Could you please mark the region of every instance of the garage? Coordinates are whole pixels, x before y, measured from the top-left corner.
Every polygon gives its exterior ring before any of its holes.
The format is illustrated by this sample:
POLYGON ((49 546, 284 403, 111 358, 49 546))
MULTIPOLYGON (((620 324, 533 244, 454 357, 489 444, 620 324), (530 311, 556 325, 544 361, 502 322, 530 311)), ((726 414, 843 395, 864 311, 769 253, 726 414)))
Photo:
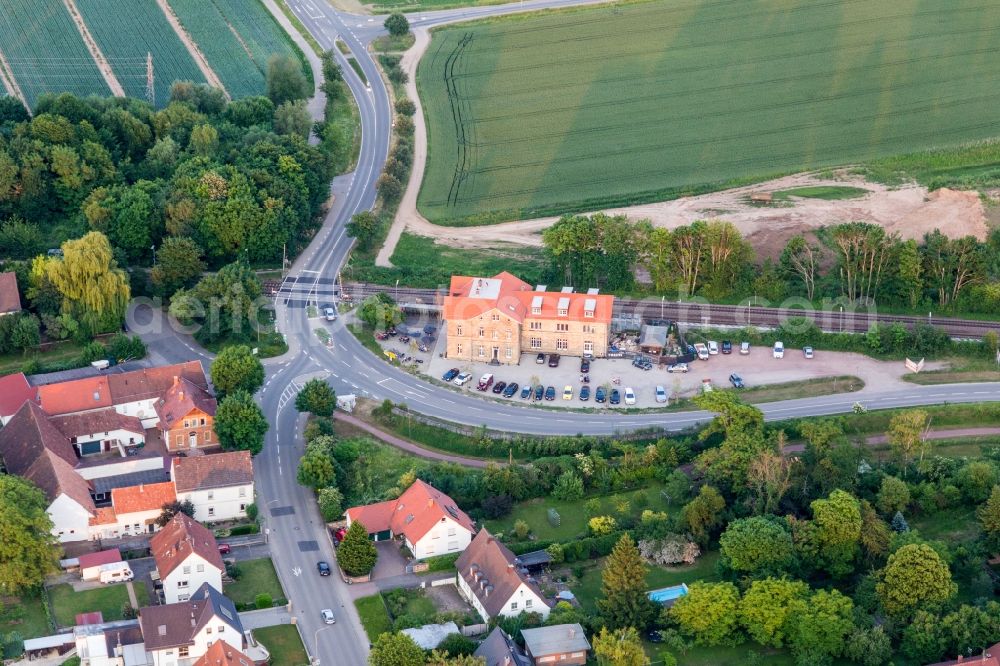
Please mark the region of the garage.
POLYGON ((82 456, 97 454, 102 452, 102 441, 92 441, 90 442, 78 442, 79 449, 82 456))
POLYGON ((370 538, 375 542, 391 540, 392 536, 391 530, 387 529, 387 530, 378 531, 370 534, 370 538))

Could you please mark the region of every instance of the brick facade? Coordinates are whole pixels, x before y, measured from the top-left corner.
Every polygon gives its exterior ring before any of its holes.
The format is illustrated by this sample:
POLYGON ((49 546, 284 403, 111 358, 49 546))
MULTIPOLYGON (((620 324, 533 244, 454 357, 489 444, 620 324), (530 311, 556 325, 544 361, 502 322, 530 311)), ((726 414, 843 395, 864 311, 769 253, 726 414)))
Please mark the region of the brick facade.
POLYGON ((214 447, 219 445, 213 431, 214 416, 195 408, 182 418, 177 420, 173 427, 164 433, 168 450, 173 452, 197 448, 201 449, 214 447))

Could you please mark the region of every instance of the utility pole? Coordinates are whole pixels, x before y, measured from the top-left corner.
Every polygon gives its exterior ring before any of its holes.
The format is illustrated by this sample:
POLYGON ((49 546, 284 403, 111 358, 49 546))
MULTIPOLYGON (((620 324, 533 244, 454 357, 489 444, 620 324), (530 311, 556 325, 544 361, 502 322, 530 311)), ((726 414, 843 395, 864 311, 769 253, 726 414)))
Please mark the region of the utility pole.
POLYGON ((151 52, 147 52, 146 71, 146 98, 150 105, 155 106, 155 95, 154 76, 153 61, 151 52))

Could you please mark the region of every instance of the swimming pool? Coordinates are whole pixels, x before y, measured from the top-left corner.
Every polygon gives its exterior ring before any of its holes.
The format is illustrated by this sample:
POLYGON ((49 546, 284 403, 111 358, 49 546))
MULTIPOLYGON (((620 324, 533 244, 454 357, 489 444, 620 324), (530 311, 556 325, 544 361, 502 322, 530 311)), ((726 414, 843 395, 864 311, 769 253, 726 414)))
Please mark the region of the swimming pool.
POLYGON ((688 589, 687 584, 683 584, 659 589, 648 592, 648 598, 654 602, 662 604, 671 604, 678 599, 688 593, 688 589))

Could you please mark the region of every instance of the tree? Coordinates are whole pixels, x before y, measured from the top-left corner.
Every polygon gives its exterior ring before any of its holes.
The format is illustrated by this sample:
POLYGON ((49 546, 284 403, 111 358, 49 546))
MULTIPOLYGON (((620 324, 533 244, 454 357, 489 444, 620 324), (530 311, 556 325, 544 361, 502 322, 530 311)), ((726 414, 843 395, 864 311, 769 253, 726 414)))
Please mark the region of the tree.
POLYGON ((830 227, 828 237, 833 247, 838 253, 840 278, 843 294, 849 301, 866 304, 874 302, 878 295, 882 276, 893 255, 893 249, 897 241, 896 235, 887 236, 883 226, 862 222, 849 222, 830 227))
POLYGON ((714 482, 734 490, 746 487, 748 470, 752 462, 760 453, 773 447, 769 446, 763 431, 763 414, 757 407, 743 403, 738 394, 732 391, 715 391, 697 396, 694 400, 698 407, 717 413, 716 417, 698 434, 701 442, 719 433, 725 435, 721 446, 707 448, 696 460, 696 464, 714 482))
POLYGON ((820 248, 809 244, 802 235, 790 239, 782 253, 780 260, 780 264, 784 272, 794 276, 802 285, 808 300, 813 301, 815 294, 815 284, 819 262, 821 258, 820 248))
POLYGON ((995 549, 1000 538, 1000 486, 994 485, 986 502, 978 508, 976 514, 982 528, 992 548, 995 549))
POLYGON ((123 320, 130 295, 128 278, 115 262, 110 244, 105 236, 98 232, 91 232, 78 239, 65 242, 62 246, 63 257, 47 257, 44 261, 44 274, 61 296, 63 313, 69 314, 84 327, 88 333, 96 333, 119 329, 123 320))
POLYGON ((383 330, 401 323, 403 319, 401 311, 390 296, 381 292, 368 298, 361 304, 358 314, 359 318, 370 327, 377 330, 383 330))
POLYGON ((925 234, 922 248, 923 260, 922 268, 927 285, 937 292, 938 302, 943 308, 955 302, 964 288, 982 279, 984 271, 984 256, 982 246, 974 236, 950 239, 935 228, 933 232, 925 234))
POLYGON ((893 476, 887 476, 882 479, 877 498, 877 505, 880 511, 887 515, 893 513, 905 510, 908 506, 910 502, 910 493, 909 488, 905 482, 893 476))
POLYGON ((678 625, 681 631, 693 639, 696 644, 708 646, 730 644, 738 641, 739 620, 738 613, 740 597, 738 589, 731 583, 726 582, 718 583, 695 582, 689 586, 688 594, 679 598, 669 610, 668 614, 678 625))
POLYGON ((934 549, 925 544, 907 544, 890 556, 880 576, 881 580, 875 587, 883 608, 891 615, 900 618, 908 618, 918 609, 932 609, 951 599, 957 591, 957 586, 952 582, 951 573, 947 564, 934 549))
POLYGON ((992 494, 992 488, 998 483, 998 476, 997 469, 992 462, 984 460, 976 460, 966 464, 956 475, 956 480, 963 493, 970 502, 977 503, 985 501, 992 494))
POLYGON ((897 533, 903 533, 909 531, 909 526, 901 511, 897 511, 893 517, 891 523, 891 529, 897 533))
POLYGON ((266 93, 268 97, 276 107, 288 102, 306 98, 310 93, 300 62, 295 58, 289 55, 274 54, 268 59, 266 78, 266 93))
POLYGON ((600 666, 647 666, 651 663, 644 651, 638 633, 634 627, 627 627, 609 631, 607 627, 602 627, 600 633, 592 637, 594 653, 600 666))
POLYGON ((338 488, 334 487, 319 488, 318 495, 318 501, 319 509, 324 521, 331 522, 339 519, 343 512, 343 505, 344 499, 342 494, 338 488))
POLYGON ((656 608, 647 595, 645 580, 647 569, 632 538, 626 532, 619 540, 606 561, 602 574, 602 598, 596 602, 604 624, 611 629, 633 627, 644 631, 656 615, 656 608))
POLYGON ((882 626, 864 629, 860 628, 854 629, 848 637, 843 654, 849 659, 863 666, 883 666, 892 656, 892 645, 889 637, 882 626))
POLYGON ((904 287, 904 292, 907 298, 907 303, 911 309, 915 309, 921 300, 923 289, 923 278, 920 251, 916 241, 911 239, 898 244, 897 267, 898 276, 904 287))
POLYGON ((452 657, 458 657, 470 655, 474 652, 477 646, 474 641, 460 633, 453 633, 446 636, 437 646, 437 650, 441 651, 452 657))
POLYGON ((259 610, 273 607, 273 599, 271 595, 266 593, 260 593, 255 596, 255 607, 259 610))
POLYGON ((589 531, 592 536, 601 536, 609 534, 613 532, 617 529, 617 522, 615 518, 611 516, 602 515, 592 517, 588 522, 588 527, 589 531))
POLYGON ((747 471, 748 488, 753 492, 753 504, 755 513, 772 513, 776 511, 781 500, 791 487, 793 464, 788 458, 774 451, 762 450, 750 461, 747 471))
POLYGON ((17 317, 16 323, 11 334, 11 342, 13 346, 26 352, 27 350, 38 346, 41 340, 39 319, 35 315, 25 313, 17 317))
POLYGON ((798 602, 808 596, 809 590, 808 585, 800 581, 792 581, 784 579, 767 578, 753 581, 739 604, 739 618, 742 625, 753 640, 763 645, 780 648, 785 644, 793 622, 793 611, 798 609, 798 602))
POLYGON ((795 554, 791 535, 785 526, 776 519, 770 519, 766 517, 753 517, 731 521, 720 537, 719 542, 723 557, 733 570, 757 576, 761 574, 779 574, 784 571, 793 563, 795 554))
POLYGON ((321 447, 310 445, 307 449, 305 455, 300 459, 297 474, 299 484, 316 489, 328 486, 336 480, 336 471, 331 455, 321 447))
POLYGON ((190 498, 182 501, 177 500, 164 504, 161 508, 161 514, 155 519, 155 524, 162 528, 166 526, 178 513, 183 514, 189 517, 194 518, 196 508, 190 498))
POLYGON ((487 666, 485 658, 472 656, 473 655, 450 656, 438 649, 434 649, 427 658, 426 666, 487 666))
POLYGON ((58 569, 58 547, 56 539, 52 534, 53 524, 47 512, 49 502, 40 489, 28 480, 4 473, 0 478, 0 586, 6 595, 17 595, 41 585, 47 575, 58 569))
POLYGON ((397 12, 391 14, 384 22, 384 27, 388 30, 390 35, 394 37, 399 37, 410 33, 410 26, 408 21, 404 14, 397 12))
POLYGON ((185 325, 197 326, 196 338, 203 342, 210 342, 222 339, 247 339, 254 330, 258 330, 258 316, 261 305, 259 301, 262 294, 262 285, 259 278, 245 263, 235 262, 222 267, 217 273, 203 277, 191 290, 180 290, 173 295, 169 313, 185 325))
POLYGON ((298 100, 285 102, 276 108, 274 115, 274 130, 277 134, 298 136, 307 140, 312 130, 313 122, 304 100, 298 100))
POLYGON ((818 499, 811 503, 817 545, 822 567, 835 576, 843 575, 849 573, 858 548, 862 523, 859 502, 850 494, 841 490, 835 490, 825 499, 818 499))
POLYGON ((374 568, 378 555, 376 547, 369 538, 367 529, 359 521, 353 521, 338 548, 338 560, 342 569, 350 576, 366 576, 374 568))
POLYGON ((253 354, 248 345, 231 345, 222 349, 213 361, 210 370, 211 380, 218 394, 223 397, 237 391, 244 391, 250 394, 254 393, 263 385, 264 377, 264 371, 263 366, 257 356, 253 354))
POLYGON ((336 406, 336 396, 333 390, 327 382, 318 378, 308 380, 296 396, 295 406, 298 411, 311 413, 316 416, 327 417, 331 416, 336 406))
POLYGON ((249 450, 254 456, 263 449, 264 436, 268 429, 269 425, 260 408, 254 401, 250 394, 242 390, 238 390, 226 396, 220 403, 215 416, 214 429, 223 448, 227 450, 249 450))
POLYGON ((851 600, 836 590, 821 590, 815 592, 807 599, 796 601, 792 614, 794 618, 789 636, 789 642, 797 665, 808 666, 819 664, 829 664, 833 658, 843 653, 845 637, 855 628, 853 621, 853 604, 851 600))
POLYGON ((554 498, 568 501, 577 500, 583 497, 584 491, 583 483, 582 479, 571 470, 567 470, 557 478, 556 482, 552 489, 551 494, 554 498))
POLYGON ((725 508, 725 500, 717 490, 711 486, 706 485, 701 487, 698 495, 682 508, 682 519, 697 541, 703 545, 707 542, 711 532, 718 526, 722 524, 722 513, 725 508))
POLYGON ((929 416, 925 410, 914 409, 901 412, 891 418, 887 435, 891 449, 904 467, 904 477, 906 472, 906 467, 917 453, 923 458, 925 443, 924 436, 929 424, 929 416))
POLYGON ((917 610, 913 617, 904 628, 900 649, 907 656, 919 663, 924 664, 938 661, 944 653, 948 638, 942 631, 941 620, 937 615, 925 610, 917 610))
POLYGON ((347 233, 357 240, 359 248, 364 250, 370 248, 375 239, 379 224, 378 218, 372 211, 363 211, 352 216, 351 220, 347 225, 347 233))
POLYGON ((425 666, 425 653, 409 636, 398 632, 392 633, 387 632, 380 635, 373 644, 368 659, 369 666, 425 666))
POLYGON ((156 262, 151 271, 151 280, 158 293, 167 297, 172 296, 178 289, 191 287, 205 269, 205 265, 201 258, 203 253, 200 247, 190 238, 172 236, 165 239, 156 253, 156 262))

